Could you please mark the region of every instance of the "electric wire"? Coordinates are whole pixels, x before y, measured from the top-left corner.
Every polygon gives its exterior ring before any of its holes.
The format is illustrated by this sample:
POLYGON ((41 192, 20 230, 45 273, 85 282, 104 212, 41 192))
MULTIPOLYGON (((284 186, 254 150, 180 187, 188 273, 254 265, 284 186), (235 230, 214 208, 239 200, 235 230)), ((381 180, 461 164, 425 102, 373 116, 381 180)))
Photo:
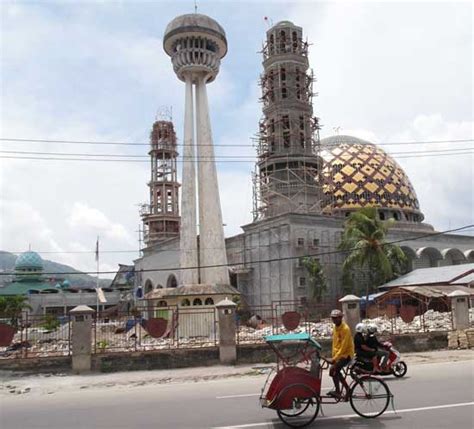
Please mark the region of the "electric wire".
MULTIPOLYGON (((0 153, 20 155, 40 155, 65 156, 96 157, 141 158, 150 159, 149 155, 122 154, 102 153, 79 153, 57 152, 31 151, 3 150, 0 150, 0 153)), ((467 148, 436 149, 414 151, 390 152, 389 155, 421 154, 442 153, 449 153, 453 152, 474 150, 474 147, 469 147, 467 148)), ((217 155, 213 156, 180 156, 179 159, 203 159, 207 160, 226 159, 255 159, 255 155, 217 155)))
MULTIPOLYGON (((243 266, 253 265, 265 263, 293 260, 309 257, 315 257, 333 254, 345 254, 356 248, 349 248, 349 249, 329 251, 303 255, 265 259, 264 260, 246 261, 241 263, 208 265, 204 266, 180 267, 167 267, 143 269, 139 270, 140 273, 151 272, 174 271, 180 271, 194 269, 216 268, 220 267, 243 266)), ((472 228, 474 224, 472 224, 448 230, 437 232, 422 234, 414 237, 410 237, 383 243, 383 246, 395 244, 408 241, 415 241, 429 237, 433 237, 472 228)), ((79 275, 87 274, 91 275, 106 274, 116 274, 118 271, 99 271, 66 272, 41 272, 42 275, 79 275)), ((0 272, 0 276, 9 276, 15 273, 0 272)))
MULTIPOLYGON (((151 143, 139 142, 128 142, 110 141, 64 140, 42 139, 11 138, 10 138, 4 137, 0 138, 0 142, 38 143, 50 143, 73 144, 98 145, 114 145, 137 146, 149 146, 151 143)), ((424 144, 458 143, 469 142, 474 142, 473 138, 469 139, 434 140, 419 141, 389 142, 373 143, 379 146, 388 145, 401 145, 424 144)), ((210 146, 227 147, 255 147, 255 144, 210 144, 210 146)), ((183 144, 179 142, 178 146, 182 146, 183 144)))

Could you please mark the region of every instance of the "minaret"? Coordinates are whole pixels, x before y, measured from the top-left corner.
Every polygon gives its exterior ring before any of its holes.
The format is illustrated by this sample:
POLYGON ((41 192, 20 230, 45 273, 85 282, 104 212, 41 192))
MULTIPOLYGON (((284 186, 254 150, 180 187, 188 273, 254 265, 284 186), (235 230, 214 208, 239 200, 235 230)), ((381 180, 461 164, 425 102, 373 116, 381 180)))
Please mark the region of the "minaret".
POLYGON ((263 54, 263 64, 264 70, 261 80, 263 111, 264 116, 260 123, 258 149, 257 171, 254 177, 254 219, 269 217, 288 212, 307 213, 320 213, 321 188, 319 184, 319 178, 322 163, 317 155, 319 142, 319 131, 318 118, 313 117, 312 98, 313 94, 312 85, 314 80, 308 64, 308 43, 303 41, 302 28, 288 21, 281 21, 267 31, 263 54))
POLYGON ((225 32, 216 21, 205 15, 195 13, 180 16, 171 21, 166 28, 163 42, 165 51, 171 58, 174 70, 180 80, 185 83, 184 157, 182 179, 182 213, 180 261, 182 272, 182 281, 183 285, 196 283, 213 284, 229 284, 229 278, 216 168, 208 104, 206 85, 214 80, 219 72, 220 62, 227 52, 227 42, 225 32), (197 177, 199 210, 199 227, 200 243, 198 260, 196 228, 196 205, 195 150, 194 135, 195 131, 197 143, 197 177), (199 270, 192 268, 198 266, 203 267, 199 270), (196 125, 194 123, 194 106, 195 112, 196 125), (195 97, 192 96, 195 88, 195 97))
POLYGON ((144 227, 144 239, 146 247, 154 246, 164 240, 179 236, 180 224, 178 197, 180 185, 177 180, 177 169, 176 160, 178 155, 177 148, 176 134, 171 120, 158 120, 154 122, 150 137, 150 145, 151 177, 149 183, 150 203, 142 205, 140 212, 144 227))

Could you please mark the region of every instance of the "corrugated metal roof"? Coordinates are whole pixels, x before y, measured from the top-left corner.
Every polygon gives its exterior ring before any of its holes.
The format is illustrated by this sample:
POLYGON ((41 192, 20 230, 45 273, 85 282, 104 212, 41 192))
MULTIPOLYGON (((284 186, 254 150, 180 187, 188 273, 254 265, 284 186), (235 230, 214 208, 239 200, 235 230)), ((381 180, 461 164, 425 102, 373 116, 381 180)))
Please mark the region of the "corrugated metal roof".
POLYGON ((55 289, 55 285, 50 283, 36 282, 13 282, 2 288, 0 288, 0 295, 25 295, 29 293, 27 292, 31 290, 38 291, 43 291, 49 289, 55 289))
POLYGON ((472 296, 474 296, 474 290, 463 286, 445 285, 441 286, 404 286, 397 288, 399 289, 407 291, 423 296, 430 298, 439 298, 448 296, 452 292, 456 290, 469 293, 472 296))
POLYGON ((379 287, 379 289, 384 289, 403 286, 425 285, 432 284, 448 283, 464 275, 470 275, 474 270, 474 263, 466 264, 438 267, 417 269, 385 284, 379 287))
POLYGON ((450 283, 454 285, 460 284, 462 285, 464 284, 466 285, 472 282, 474 282, 474 273, 471 273, 453 282, 450 283))

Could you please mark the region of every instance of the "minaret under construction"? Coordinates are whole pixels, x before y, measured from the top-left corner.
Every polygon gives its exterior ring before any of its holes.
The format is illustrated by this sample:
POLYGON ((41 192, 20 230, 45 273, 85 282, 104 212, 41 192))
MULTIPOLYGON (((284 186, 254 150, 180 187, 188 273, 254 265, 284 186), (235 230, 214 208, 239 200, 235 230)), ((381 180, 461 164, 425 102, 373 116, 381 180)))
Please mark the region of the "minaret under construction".
POLYGON ((308 43, 303 41, 302 29, 289 21, 281 21, 267 31, 263 52, 263 63, 264 71, 261 77, 263 116, 259 126, 257 171, 254 176, 254 219, 256 220, 290 212, 299 213, 320 213, 321 191, 320 181, 321 163, 318 153, 319 143, 319 129, 318 118, 313 117, 312 99, 313 95, 312 87, 314 79, 308 63, 308 43))
POLYGON ((151 164, 151 177, 148 183, 150 195, 150 203, 141 205, 140 213, 143 222, 145 247, 150 247, 168 239, 178 237, 180 229, 179 199, 179 189, 180 185, 177 180, 177 142, 173 124, 170 117, 169 120, 158 120, 154 122, 150 137, 150 148, 149 152, 151 164))

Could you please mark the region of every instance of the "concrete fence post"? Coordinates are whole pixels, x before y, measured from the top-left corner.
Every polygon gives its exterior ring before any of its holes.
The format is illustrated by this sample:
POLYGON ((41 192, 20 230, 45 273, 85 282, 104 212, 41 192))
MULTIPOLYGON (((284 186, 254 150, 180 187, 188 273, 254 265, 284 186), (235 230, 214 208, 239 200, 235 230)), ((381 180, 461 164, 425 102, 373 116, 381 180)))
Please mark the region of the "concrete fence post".
POLYGON ((338 301, 342 304, 342 310, 345 322, 347 323, 350 328, 352 333, 355 334, 355 325, 361 321, 360 310, 360 298, 354 295, 347 295, 342 298, 338 301))
POLYGON ((470 296, 469 293, 458 290, 455 290, 448 295, 451 301, 451 305, 453 322, 453 330, 463 330, 469 328, 470 325, 469 320, 469 300, 470 296))
POLYGON ((91 368, 92 340, 92 321, 95 310, 85 305, 80 305, 69 311, 72 321, 71 343, 72 355, 72 366, 73 372, 78 373, 89 372, 91 368))
POLYGON ((236 363, 237 356, 236 343, 236 326, 235 317, 237 305, 227 298, 215 304, 218 318, 219 340, 219 356, 221 364, 229 364, 231 365, 236 363))

